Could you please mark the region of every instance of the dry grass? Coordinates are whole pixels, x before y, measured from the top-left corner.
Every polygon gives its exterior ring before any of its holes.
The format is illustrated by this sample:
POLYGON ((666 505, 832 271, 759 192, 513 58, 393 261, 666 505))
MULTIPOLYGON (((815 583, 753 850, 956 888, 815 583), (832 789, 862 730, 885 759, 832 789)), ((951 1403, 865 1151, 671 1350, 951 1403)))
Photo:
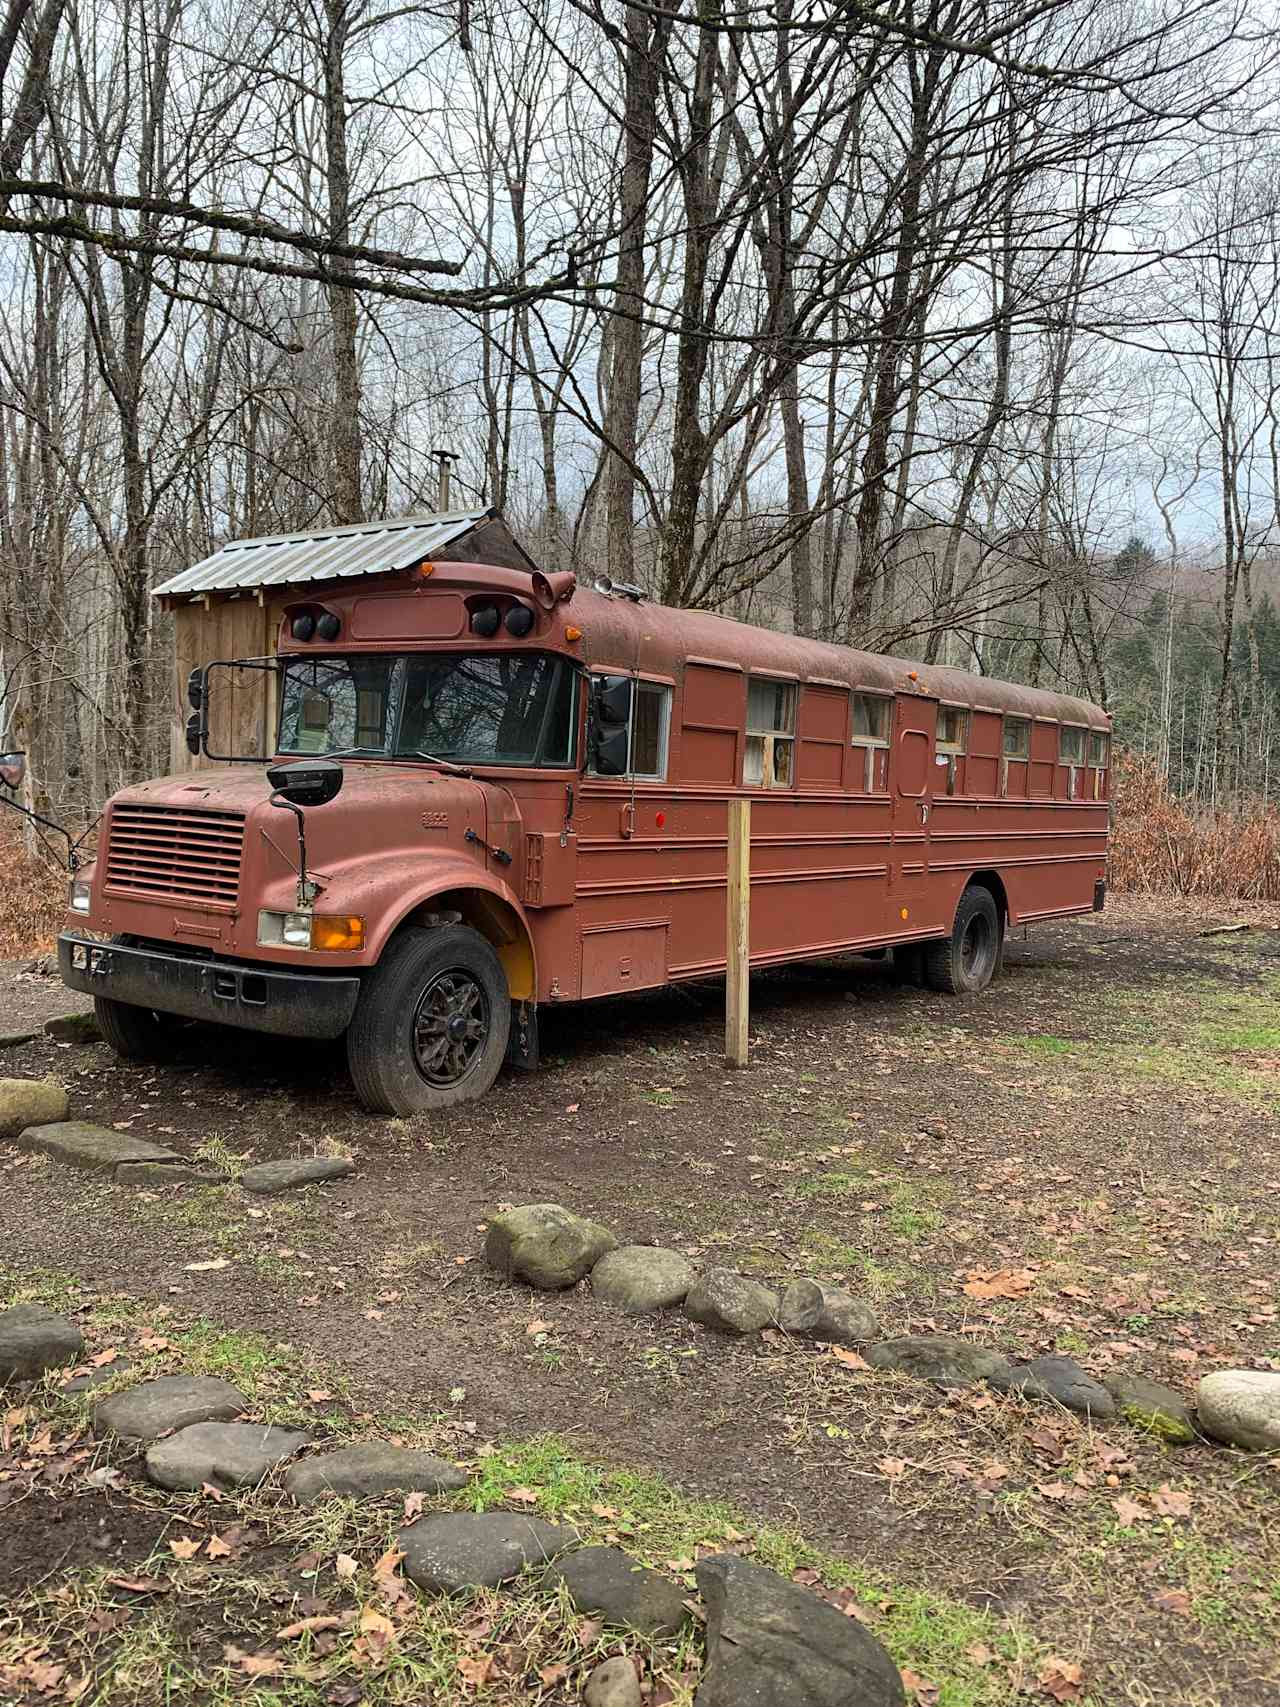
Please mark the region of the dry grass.
POLYGON ((0 893, 5 897, 5 906, 0 912, 0 960, 49 950, 58 930, 66 903, 67 877, 64 870, 43 854, 33 857, 27 854, 20 833, 15 833, 6 826, 0 831, 0 893))
POLYGON ((1116 767, 1116 820, 1109 865, 1111 887, 1122 892, 1216 897, 1225 900, 1280 901, 1280 811, 1262 800, 1218 810, 1172 796, 1154 764, 1129 758, 1116 767))

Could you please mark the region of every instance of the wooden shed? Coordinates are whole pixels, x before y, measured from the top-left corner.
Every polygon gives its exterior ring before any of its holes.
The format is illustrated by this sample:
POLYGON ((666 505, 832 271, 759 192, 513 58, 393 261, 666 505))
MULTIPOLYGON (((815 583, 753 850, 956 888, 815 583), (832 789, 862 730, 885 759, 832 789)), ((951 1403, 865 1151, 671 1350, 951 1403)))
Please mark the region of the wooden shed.
MULTIPOLYGON (((391 519, 306 532, 235 541, 155 588, 153 594, 175 618, 175 657, 170 744, 171 769, 176 772, 207 768, 216 761, 191 755, 186 748, 187 682, 191 671, 217 660, 268 660, 274 656, 282 613, 304 588, 409 572, 425 561, 473 562, 532 571, 538 566, 521 547, 496 509, 489 508, 391 519)), ((213 751, 238 756, 270 753, 277 715, 277 674, 272 670, 245 668, 219 675, 211 709, 209 744, 213 751)))

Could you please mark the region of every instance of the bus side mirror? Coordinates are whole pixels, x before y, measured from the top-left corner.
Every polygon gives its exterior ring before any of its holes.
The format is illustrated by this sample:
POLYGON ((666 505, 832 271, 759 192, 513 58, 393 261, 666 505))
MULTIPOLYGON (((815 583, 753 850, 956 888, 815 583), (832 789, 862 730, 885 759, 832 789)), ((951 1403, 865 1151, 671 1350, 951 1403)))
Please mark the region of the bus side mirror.
POLYGON ((186 691, 188 703, 193 710, 199 712, 205 705, 205 673, 203 669, 197 667, 191 671, 188 678, 186 691))
POLYGON ((618 776, 626 775, 629 743, 629 725, 632 701, 632 679, 625 676, 602 676, 593 679, 591 699, 591 741, 592 767, 597 775, 618 776))
POLYGON ((0 752, 0 783, 11 789, 16 789, 22 781, 26 771, 26 756, 23 752, 12 751, 10 752, 0 752))
POLYGON ((193 756, 198 756, 201 751, 201 744, 203 731, 201 714, 200 710, 193 710, 187 719, 185 726, 185 743, 188 750, 193 756))
POLYGON ((317 757, 317 759, 274 764, 267 769, 267 780, 274 794, 295 807, 314 807, 326 804, 334 799, 342 788, 344 777, 342 765, 335 760, 317 757))
POLYGON ((629 731, 627 725, 601 730, 595 744, 594 767, 597 774, 608 776, 626 775, 629 731))
POLYGON ((630 676, 603 676, 595 679, 593 690, 593 702, 595 713, 600 723, 605 726, 626 725, 630 718, 632 683, 630 676))

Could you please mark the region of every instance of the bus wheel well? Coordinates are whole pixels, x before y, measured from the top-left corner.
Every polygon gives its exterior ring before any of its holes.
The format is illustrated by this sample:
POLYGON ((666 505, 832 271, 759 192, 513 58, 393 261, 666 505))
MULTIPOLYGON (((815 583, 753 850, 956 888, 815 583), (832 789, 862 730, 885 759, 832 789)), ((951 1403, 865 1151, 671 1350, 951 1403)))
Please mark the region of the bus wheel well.
POLYGON ((511 999, 515 1002, 534 1000, 536 993, 535 965, 532 943, 526 927, 516 910, 501 898, 481 890, 459 889, 438 894, 405 917, 398 929, 408 925, 428 926, 438 921, 437 915, 453 915, 485 937, 495 949, 506 974, 511 999))
POLYGON ((991 894, 996 904, 1000 919, 1001 931, 1007 928, 1009 912, 1006 891, 1002 880, 997 872, 990 870, 976 871, 970 876, 966 887, 979 887, 987 889, 991 894))

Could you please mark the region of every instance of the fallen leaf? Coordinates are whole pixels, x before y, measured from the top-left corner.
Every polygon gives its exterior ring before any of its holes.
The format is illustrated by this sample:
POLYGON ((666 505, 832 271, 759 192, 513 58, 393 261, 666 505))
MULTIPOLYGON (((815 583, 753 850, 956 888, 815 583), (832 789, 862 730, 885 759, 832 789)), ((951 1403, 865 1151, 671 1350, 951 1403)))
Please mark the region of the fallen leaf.
POLYGON ((422 1491, 415 1491, 406 1495, 403 1506, 403 1518, 410 1521, 420 1516, 424 1510, 425 1496, 422 1491))
POLYGON ((347 1581, 354 1579, 358 1570, 358 1563, 352 1556, 340 1552, 335 1558, 335 1572, 340 1579, 347 1581))
POLYGON ((410 1602, 415 1598, 397 1569, 405 1556, 403 1551, 393 1546, 383 1553, 373 1567, 374 1578, 383 1599, 393 1605, 410 1602))
POLYGON ((480 1655, 473 1657, 461 1657, 458 1661, 458 1673, 463 1682, 477 1689, 488 1680, 493 1669, 494 1659, 492 1655, 480 1655))
POLYGON ((549 1665, 539 1669, 538 1674, 539 1681, 545 1686, 552 1686, 565 1680, 570 1674, 571 1669, 569 1665, 561 1662, 549 1665))
POLYGON ((141 1350, 155 1352, 171 1349, 171 1342, 165 1338, 159 1336, 147 1335, 140 1339, 139 1344, 141 1350))
POLYGON ((1191 1600, 1188 1591, 1173 1589, 1167 1589, 1157 1593, 1153 1598, 1152 1604, 1159 1610, 1182 1615, 1191 1615, 1191 1600))
POLYGON ((1191 1496, 1189 1492, 1175 1491, 1166 1482, 1151 1495, 1152 1504, 1157 1514, 1164 1517, 1189 1519, 1191 1515, 1191 1496))
POLYGON ((217 1534, 210 1537, 206 1545, 206 1556, 211 1559, 230 1557, 234 1551, 234 1547, 217 1534))
POLYGON ((296 1639, 304 1634, 344 1629, 350 1627, 355 1621, 356 1614, 352 1611, 339 1614, 325 1614, 310 1616, 290 1624, 278 1632, 274 1639, 278 1641, 288 1641, 296 1639))
POLYGON ((922 1678, 905 1666, 899 1670, 903 1686, 909 1700, 918 1704, 918 1707, 935 1707, 940 1695, 940 1686, 922 1678))
POLYGON ((876 1462, 876 1466, 888 1479, 895 1479, 900 1477, 905 1473, 907 1466, 906 1462, 898 1458, 886 1457, 876 1462))
POLYGON ((189 1538, 179 1538, 168 1543, 170 1550, 178 1560, 190 1560, 199 1552, 202 1544, 199 1539, 189 1538))
POLYGON ((1111 1502, 1117 1518, 1122 1526, 1129 1527, 1138 1522, 1151 1521, 1155 1514, 1127 1496, 1121 1496, 1111 1502))
POLYGON ((110 1347, 100 1352, 90 1359, 91 1366, 95 1368, 101 1368, 109 1365, 115 1361, 119 1355, 117 1347, 110 1347))
POLYGON ((223 1648, 223 1660, 247 1677, 256 1678, 282 1675, 285 1669, 282 1659, 277 1655, 263 1653, 259 1654, 249 1654, 231 1644, 223 1648))
POLYGON ((307 1390, 306 1397, 311 1404, 322 1404, 333 1400, 333 1393, 323 1389, 307 1390))
POLYGON ((512 1501, 523 1504, 536 1504, 542 1490, 529 1487, 517 1487, 507 1491, 507 1498, 512 1501))
POLYGON ((997 1656, 993 1650, 983 1643, 977 1641, 965 1650, 965 1657, 976 1666, 985 1667, 991 1664, 997 1656))
POLYGON ((191 1263, 184 1265, 184 1271, 194 1273, 210 1272, 227 1268, 230 1264, 229 1259, 225 1258, 219 1258, 206 1261, 191 1263))
POLYGON ((835 1346, 831 1347, 831 1356, 844 1367, 859 1370, 869 1370, 871 1366, 858 1352, 844 1347, 835 1346))
POLYGON ((166 1580, 143 1577, 114 1576, 107 1579, 107 1585, 131 1593, 150 1595, 155 1594, 164 1594, 170 1592, 171 1584, 166 1580))
POLYGON ((1029 1268, 996 1270, 976 1269, 970 1271, 962 1290, 967 1295, 976 1299, 1015 1299, 1023 1297, 1029 1292, 1036 1278, 1036 1270, 1029 1268))
POLYGON ((1080 1665, 1067 1662, 1056 1655, 1050 1655, 1038 1673, 1038 1681, 1043 1691, 1059 1702, 1073 1701, 1080 1698, 1082 1691, 1082 1669, 1080 1665))
POLYGON ((526 1327, 526 1335, 530 1336, 547 1333, 553 1330, 553 1323, 537 1318, 526 1327))
POLYGON ((581 1105, 577 1101, 571 1104, 566 1106, 565 1112, 568 1114, 572 1114, 578 1112, 581 1105))
POLYGON ((1054 1501, 1060 1501, 1066 1498, 1070 1490, 1065 1484, 1060 1481, 1036 1484, 1036 1492, 1044 1498, 1054 1501))

